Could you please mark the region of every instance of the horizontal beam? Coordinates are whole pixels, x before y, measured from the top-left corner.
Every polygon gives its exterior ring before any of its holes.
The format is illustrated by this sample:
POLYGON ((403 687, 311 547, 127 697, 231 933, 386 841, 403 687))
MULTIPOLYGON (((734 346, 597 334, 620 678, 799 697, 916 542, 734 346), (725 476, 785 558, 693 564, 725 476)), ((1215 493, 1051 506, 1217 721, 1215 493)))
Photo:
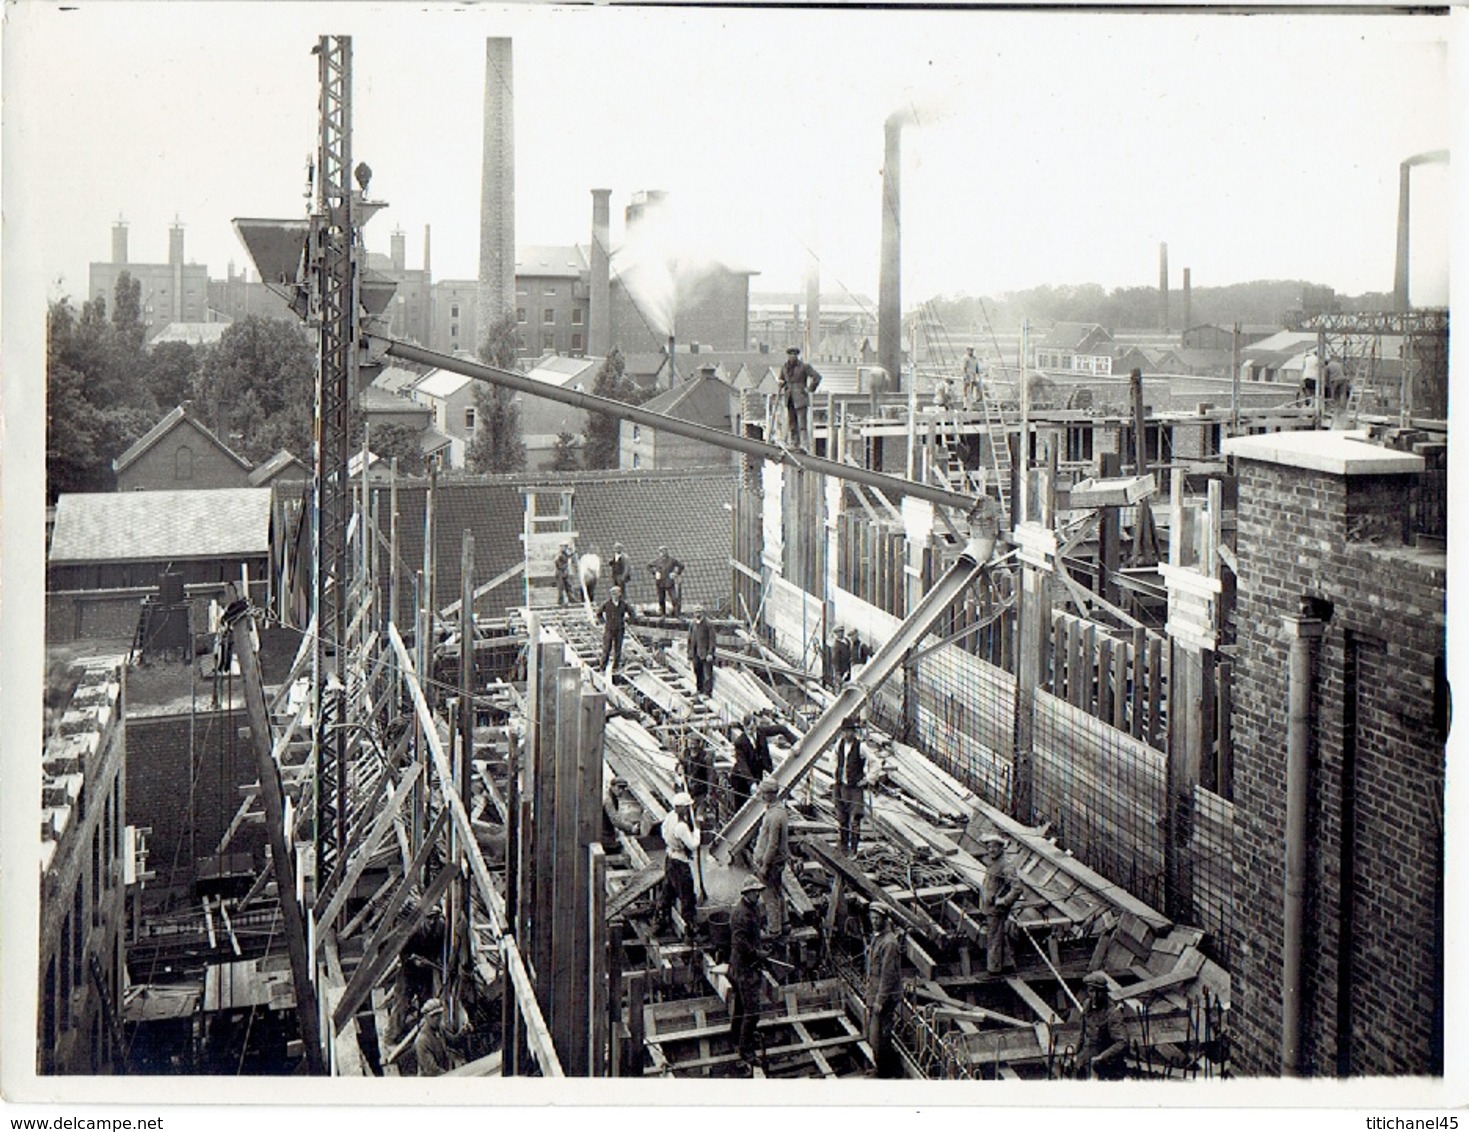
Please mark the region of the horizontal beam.
POLYGON ((538 397, 632 422, 748 455, 872 486, 894 495, 905 495, 970 512, 978 498, 812 455, 794 453, 785 447, 690 422, 611 399, 544 383, 519 373, 428 350, 418 346, 370 335, 378 342, 387 342, 387 354, 398 359, 436 367, 538 397))

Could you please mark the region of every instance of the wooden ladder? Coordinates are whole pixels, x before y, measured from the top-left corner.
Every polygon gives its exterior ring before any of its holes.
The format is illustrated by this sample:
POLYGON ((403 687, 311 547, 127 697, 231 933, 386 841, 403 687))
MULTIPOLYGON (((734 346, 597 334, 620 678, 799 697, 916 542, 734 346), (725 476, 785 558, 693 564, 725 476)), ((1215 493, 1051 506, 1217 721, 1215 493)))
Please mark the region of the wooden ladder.
POLYGON ((1012 471, 1011 455, 1008 440, 1009 423, 995 398, 991 382, 982 379, 980 399, 988 439, 995 486, 1001 509, 1001 520, 1002 528, 1007 524, 1013 527, 1014 517, 1011 513, 1010 490, 1012 471))

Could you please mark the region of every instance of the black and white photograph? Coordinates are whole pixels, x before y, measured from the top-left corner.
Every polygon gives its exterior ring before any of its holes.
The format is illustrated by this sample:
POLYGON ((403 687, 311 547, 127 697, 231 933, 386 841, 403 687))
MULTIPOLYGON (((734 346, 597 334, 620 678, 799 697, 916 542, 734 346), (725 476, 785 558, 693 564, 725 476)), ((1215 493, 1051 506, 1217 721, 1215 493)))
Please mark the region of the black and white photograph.
POLYGON ((16 1115, 153 1116, 181 1128, 169 1107, 280 1104, 291 1128, 325 1105, 1008 1106, 1027 1122, 1122 1105, 1152 1110, 1117 1127, 1165 1126, 1246 1105, 1418 1120, 1438 1132, 1468 1100, 1455 947, 1466 938, 1451 814, 1451 684, 1469 675, 1450 643, 1450 273, 1466 240, 1453 152, 1469 95, 1462 12, 1445 8, 1028 8, 13 1, 3 27, 4 383, 0 407, 4 1100, 16 1115))

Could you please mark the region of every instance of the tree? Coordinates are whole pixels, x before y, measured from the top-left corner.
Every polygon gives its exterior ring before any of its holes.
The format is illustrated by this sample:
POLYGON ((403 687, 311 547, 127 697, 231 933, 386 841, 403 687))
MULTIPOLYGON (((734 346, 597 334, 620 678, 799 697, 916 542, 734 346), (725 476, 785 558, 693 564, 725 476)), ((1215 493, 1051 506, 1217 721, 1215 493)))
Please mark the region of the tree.
POLYGON ((422 431, 405 424, 390 423, 372 427, 369 434, 369 447, 374 454, 385 460, 398 459, 400 474, 415 475, 422 473, 424 457, 421 441, 422 431))
POLYGON ((311 452, 315 389, 315 358, 308 339, 296 322, 251 315, 227 328, 217 345, 206 350, 200 364, 197 387, 203 413, 217 436, 246 456, 259 462, 284 447, 298 454, 311 452))
POLYGON ((561 431, 558 435, 550 470, 557 471, 574 471, 580 469, 580 462, 575 435, 568 431, 561 431))
MULTIPOLYGON (((474 388, 476 407, 475 434, 467 455, 467 464, 470 470, 481 473, 519 471, 526 466, 526 450, 522 439, 519 409, 511 389, 478 381, 474 388)), ((514 369, 516 358, 516 321, 513 312, 505 312, 490 325, 477 354, 484 364, 503 369, 514 369)))
POLYGON ((192 397, 199 364, 199 350, 186 342, 164 342, 154 346, 148 358, 144 384, 160 409, 173 407, 192 397))
MULTIPOLYGON (((583 454, 584 466, 590 469, 614 468, 618 465, 620 441, 620 418, 592 411, 588 417, 583 454)), ((637 405, 649 399, 653 394, 653 390, 644 390, 626 375, 624 359, 619 348, 614 347, 605 359, 594 380, 592 391, 594 395, 637 405)))

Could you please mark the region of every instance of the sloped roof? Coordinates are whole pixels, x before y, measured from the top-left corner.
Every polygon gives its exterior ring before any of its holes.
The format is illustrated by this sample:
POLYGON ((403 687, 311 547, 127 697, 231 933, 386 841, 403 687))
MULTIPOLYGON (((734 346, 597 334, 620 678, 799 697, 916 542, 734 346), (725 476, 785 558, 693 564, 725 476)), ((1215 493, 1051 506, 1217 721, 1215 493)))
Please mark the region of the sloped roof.
POLYGON ((374 388, 393 393, 405 393, 416 385, 422 375, 412 370, 397 366, 387 366, 373 380, 369 388, 374 388))
POLYGON ((310 474, 307 465, 286 449, 282 449, 258 467, 248 478, 248 482, 251 487, 257 487, 267 483, 294 465, 302 474, 310 474))
POLYGON ((526 375, 539 381, 560 386, 569 385, 589 370, 594 374, 601 363, 601 358, 569 357, 555 355, 541 359, 526 375))
POLYGON ((576 278, 589 269, 586 255, 581 247, 576 245, 528 245, 517 249, 515 270, 518 276, 535 277, 561 277, 576 278))
POLYGON ((166 435, 177 427, 186 426, 190 427, 215 446, 244 470, 250 470, 251 464, 224 444, 202 423, 180 405, 173 409, 161 419, 112 463, 113 470, 118 473, 134 462, 163 439, 166 435))
POLYGON ((227 322, 173 322, 168 324, 150 339, 150 346, 168 342, 179 342, 191 345, 209 345, 216 344, 231 324, 227 322))
POLYGON ((1058 322, 1038 345, 1051 349, 1077 349, 1098 332, 1110 342, 1112 337, 1100 324, 1075 322, 1058 322))
POLYGON ((730 385, 712 376, 705 375, 684 381, 647 402, 643 407, 649 411, 658 412, 680 419, 728 430, 732 419, 732 406, 736 393, 730 385))
POLYGON ((265 488, 216 489, 66 494, 59 496, 49 558, 51 564, 203 559, 263 555, 269 552, 269 533, 271 489, 265 488))
POLYGON ((364 412, 416 412, 426 416, 432 412, 431 408, 413 400, 405 393, 396 393, 374 385, 368 385, 361 390, 359 405, 364 412))
POLYGON ((1247 357, 1257 354, 1272 353, 1281 351, 1294 352, 1298 347, 1316 345, 1318 338, 1317 332, 1301 331, 1288 331, 1282 330, 1242 348, 1241 355, 1247 357))
POLYGON ((476 379, 442 369, 436 368, 423 377, 414 387, 414 392, 440 398, 448 398, 476 379))

